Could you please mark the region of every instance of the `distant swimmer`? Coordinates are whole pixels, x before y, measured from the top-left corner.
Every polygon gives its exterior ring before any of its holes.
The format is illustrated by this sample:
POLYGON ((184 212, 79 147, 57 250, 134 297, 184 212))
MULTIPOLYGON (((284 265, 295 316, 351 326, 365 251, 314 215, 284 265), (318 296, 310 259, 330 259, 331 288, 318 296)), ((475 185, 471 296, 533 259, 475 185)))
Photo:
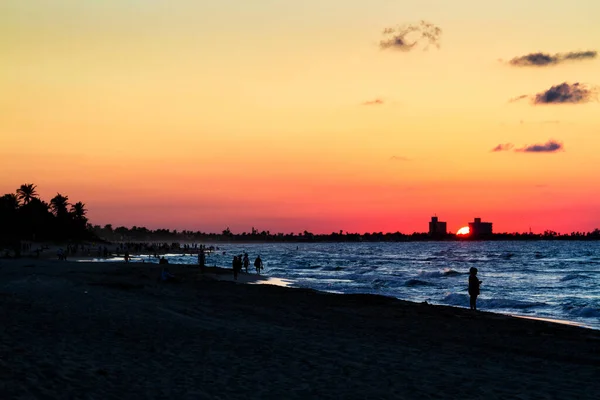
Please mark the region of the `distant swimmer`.
POLYGON ((257 274, 260 274, 260 272, 264 267, 263 268, 263 263, 259 255, 255 260, 254 264, 257 274))
POLYGON ((477 277, 478 268, 471 267, 469 271, 470 273, 469 280, 468 291, 470 298, 470 306, 471 310, 477 310, 476 304, 477 298, 480 293, 480 286, 482 282, 477 277))

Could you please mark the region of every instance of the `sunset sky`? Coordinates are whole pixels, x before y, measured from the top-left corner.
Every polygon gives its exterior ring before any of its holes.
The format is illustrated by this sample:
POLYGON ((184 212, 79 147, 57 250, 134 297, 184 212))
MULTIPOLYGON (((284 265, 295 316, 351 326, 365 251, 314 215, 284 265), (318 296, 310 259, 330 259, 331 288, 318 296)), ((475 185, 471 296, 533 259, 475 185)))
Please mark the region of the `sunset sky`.
POLYGON ((454 232, 477 216, 494 223, 494 232, 589 231, 600 227, 600 109, 595 85, 600 85, 600 40, 600 0, 506 0, 494 3, 480 0, 278 0, 2 0, 0 6, 0 194, 12 192, 23 183, 35 183, 46 202, 58 192, 88 206, 90 223, 220 232, 228 226, 235 234, 256 228, 273 232, 423 232, 434 213, 454 232), (399 41, 383 49, 384 29, 418 25, 422 19, 442 29, 434 44, 412 31, 405 38, 406 47, 399 41), (551 58, 516 58, 539 52, 547 53, 551 58))

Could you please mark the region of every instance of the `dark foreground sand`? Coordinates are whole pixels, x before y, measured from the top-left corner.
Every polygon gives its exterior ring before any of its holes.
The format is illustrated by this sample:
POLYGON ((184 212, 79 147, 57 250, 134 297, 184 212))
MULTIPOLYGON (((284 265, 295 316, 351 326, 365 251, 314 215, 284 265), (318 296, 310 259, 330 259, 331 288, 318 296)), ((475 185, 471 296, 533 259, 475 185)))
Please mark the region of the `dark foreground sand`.
POLYGON ((371 295, 336 295, 265 285, 238 284, 215 279, 218 270, 200 277, 196 269, 170 266, 171 271, 184 279, 178 284, 157 284, 158 266, 63 262, 44 260, 0 260, 0 399, 392 399, 597 399, 600 394, 600 331, 446 307, 410 303, 371 295))

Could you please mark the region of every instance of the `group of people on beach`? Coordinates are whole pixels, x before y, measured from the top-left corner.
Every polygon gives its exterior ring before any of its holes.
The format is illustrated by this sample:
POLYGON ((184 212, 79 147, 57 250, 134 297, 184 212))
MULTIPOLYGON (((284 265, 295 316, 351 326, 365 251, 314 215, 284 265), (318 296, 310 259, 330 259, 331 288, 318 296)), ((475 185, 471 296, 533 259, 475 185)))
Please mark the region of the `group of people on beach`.
MULTIPOLYGON (((482 281, 477 278, 478 269, 472 266, 469 271, 468 288, 468 292, 470 300, 470 310, 477 310, 477 299, 480 293, 480 286, 482 281)), ((248 252, 234 256, 232 262, 233 276, 236 281, 239 274, 243 269, 247 274, 250 263, 248 252)), ((214 247, 207 248, 205 245, 195 245, 184 248, 188 250, 192 249, 198 251, 198 264, 203 273, 206 265, 206 253, 214 251, 214 247)), ((142 248, 142 244, 130 243, 128 244, 119 244, 116 250, 117 256, 120 252, 124 252, 124 257, 126 263, 130 260, 129 247, 142 248)), ((61 248, 57 251, 58 260, 66 260, 68 254, 73 254, 77 252, 77 245, 72 246, 68 246, 66 251, 61 248)), ((158 254, 158 250, 163 250, 171 248, 180 247, 178 243, 169 245, 167 243, 160 246, 152 245, 149 248, 158 254)), ((259 254, 254 261, 254 266, 257 274, 260 274, 264 267, 262 259, 259 254)), ((106 247, 98 246, 98 253, 106 257, 110 254, 106 247)), ((168 264, 168 259, 167 261, 164 256, 159 260, 159 264, 168 264)), ((166 276, 162 276, 162 280, 168 280, 173 277, 166 276)), ((82 244, 80 249, 85 250, 82 244)))
MULTIPOLYGON (((245 273, 248 273, 248 270, 250 262, 248 254, 244 252, 243 257, 241 254, 233 257, 232 263, 233 273, 234 279, 237 280, 238 275, 244 267, 245 273)), ((258 275, 261 271, 264 268, 262 260, 259 254, 254 262, 254 266, 258 275)))

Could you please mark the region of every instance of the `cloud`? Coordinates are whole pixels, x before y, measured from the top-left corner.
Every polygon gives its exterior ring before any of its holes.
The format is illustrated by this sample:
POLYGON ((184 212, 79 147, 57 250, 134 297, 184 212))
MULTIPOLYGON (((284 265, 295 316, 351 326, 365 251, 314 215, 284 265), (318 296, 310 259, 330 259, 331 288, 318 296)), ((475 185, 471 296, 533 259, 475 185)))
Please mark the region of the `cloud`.
POLYGON ((557 104, 563 104, 567 103, 576 104, 580 104, 587 103, 598 98, 597 97, 598 89, 581 83, 576 83, 570 84, 566 82, 553 86, 547 90, 531 96, 529 95, 523 95, 510 99, 509 98, 509 103, 515 102, 527 98, 531 99, 532 105, 557 104))
POLYGON ((597 55, 597 51, 576 51, 578 52, 558 53, 553 55, 539 52, 537 53, 532 53, 522 56, 513 58, 508 63, 513 66, 524 67, 532 66, 536 67, 540 67, 554 65, 568 61, 574 61, 590 59, 594 59, 597 55))
POLYGON ((403 25, 396 28, 385 28, 383 31, 384 39, 380 40, 379 47, 382 49, 393 49, 406 52, 413 50, 419 44, 423 42, 428 42, 425 46, 426 51, 430 45, 434 45, 439 48, 439 43, 442 30, 438 27, 426 21, 422 21, 418 24, 403 25))
POLYGON ((524 146, 523 148, 516 149, 515 151, 519 152, 540 153, 551 153, 564 150, 563 144, 554 140, 550 140, 544 144, 537 144, 524 146))
POLYGON ((510 143, 506 143, 504 144, 500 144, 495 147, 491 150, 492 152, 507 151, 511 150, 514 146, 514 144, 510 143))
POLYGON ((383 100, 379 98, 361 103, 361 105, 380 105, 384 104, 384 100, 383 100))
POLYGON ((410 161, 410 159, 406 157, 400 156, 395 156, 395 155, 389 158, 391 159, 389 160, 394 161, 410 161))
POLYGON ((575 52, 563 53, 561 54, 563 59, 566 60, 572 60, 591 59, 596 58, 597 54, 597 51, 593 50, 595 51, 583 51, 575 52))
POLYGON ((509 151, 513 149, 514 152, 537 153, 551 153, 564 150, 564 145, 556 140, 550 140, 543 144, 526 145, 520 148, 514 149, 514 144, 510 143, 500 144, 495 147, 491 150, 492 152, 509 151))
POLYGON ((509 99, 509 102, 515 102, 529 97, 529 95, 520 95, 522 96, 518 96, 514 98, 509 99))
POLYGON ((578 83, 571 84, 564 82, 564 83, 554 86, 543 92, 536 94, 533 99, 533 104, 551 104, 570 103, 577 104, 586 103, 593 100, 596 90, 588 87, 586 85, 578 83))

